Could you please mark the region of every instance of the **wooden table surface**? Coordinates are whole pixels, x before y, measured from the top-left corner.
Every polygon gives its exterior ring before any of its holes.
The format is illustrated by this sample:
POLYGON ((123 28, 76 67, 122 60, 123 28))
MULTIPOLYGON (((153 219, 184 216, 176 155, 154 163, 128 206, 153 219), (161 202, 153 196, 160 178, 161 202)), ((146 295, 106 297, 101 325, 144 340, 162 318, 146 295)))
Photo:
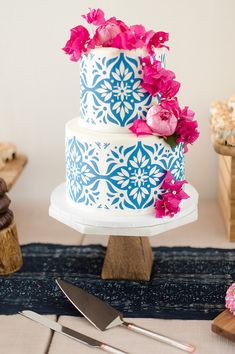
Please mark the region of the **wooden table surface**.
MULTIPOLYGON (((89 354, 102 352, 99 350, 90 348, 69 339, 61 335, 53 333, 48 329, 19 315, 12 316, 0 316, 0 353, 5 354, 73 354, 78 353, 89 354)), ((48 217, 48 204, 44 203, 40 204, 26 203, 19 202, 14 204, 14 210, 21 244, 32 242, 49 242, 71 244, 107 243, 107 237, 85 237, 54 220, 48 217)), ((226 239, 223 224, 216 201, 200 201, 199 208, 199 221, 168 232, 156 237, 151 238, 152 245, 206 247, 235 248, 235 243, 229 243, 226 239)), ((145 319, 134 319, 137 324, 173 337, 180 340, 190 342, 196 345, 198 354, 235 354, 235 344, 211 332, 211 321, 195 321, 175 320, 153 319, 147 318, 145 319)), ((181 351, 131 332, 121 327, 117 327, 104 332, 98 331, 83 318, 66 316, 47 316, 65 325, 71 327, 95 338, 105 341, 130 353, 137 354, 150 354, 154 353, 167 354, 181 353, 181 351)), ((12 198, 14 201, 14 190, 12 198)))

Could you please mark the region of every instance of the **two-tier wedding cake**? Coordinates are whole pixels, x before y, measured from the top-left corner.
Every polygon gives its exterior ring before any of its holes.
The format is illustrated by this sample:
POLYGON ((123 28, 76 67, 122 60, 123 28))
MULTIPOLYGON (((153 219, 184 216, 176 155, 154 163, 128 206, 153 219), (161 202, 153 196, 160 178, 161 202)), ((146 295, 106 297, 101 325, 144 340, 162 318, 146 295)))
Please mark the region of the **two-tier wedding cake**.
POLYGON ((92 38, 85 27, 77 26, 71 30, 71 37, 63 49, 74 62, 80 60, 80 116, 68 122, 66 126, 66 188, 67 198, 78 210, 103 214, 126 216, 148 214, 159 217, 168 215, 172 216, 180 210, 180 201, 188 197, 184 190, 184 154, 187 150, 187 144, 193 142, 198 137, 197 126, 193 112, 187 107, 180 109, 176 95, 180 87, 173 72, 165 68, 165 56, 168 49, 164 44, 168 39, 168 33, 162 32, 146 31, 143 25, 129 26, 113 17, 105 21, 103 10, 91 10, 84 18, 96 27, 95 33, 92 38))

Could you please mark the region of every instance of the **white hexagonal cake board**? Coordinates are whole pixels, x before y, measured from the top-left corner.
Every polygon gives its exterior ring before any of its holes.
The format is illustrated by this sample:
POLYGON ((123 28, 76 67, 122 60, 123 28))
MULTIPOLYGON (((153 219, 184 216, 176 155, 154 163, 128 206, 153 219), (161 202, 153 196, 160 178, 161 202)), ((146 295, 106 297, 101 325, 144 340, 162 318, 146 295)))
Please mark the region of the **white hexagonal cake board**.
POLYGON ((181 211, 173 217, 156 218, 154 214, 142 215, 125 217, 104 215, 101 218, 99 213, 79 211, 75 205, 67 200, 66 195, 66 188, 64 183, 55 188, 51 195, 51 202, 49 210, 49 215, 52 217, 83 234, 96 235, 123 236, 153 236, 175 228, 179 227, 197 220, 198 193, 192 185, 186 184, 185 189, 186 193, 189 194, 190 198, 181 202, 181 211))

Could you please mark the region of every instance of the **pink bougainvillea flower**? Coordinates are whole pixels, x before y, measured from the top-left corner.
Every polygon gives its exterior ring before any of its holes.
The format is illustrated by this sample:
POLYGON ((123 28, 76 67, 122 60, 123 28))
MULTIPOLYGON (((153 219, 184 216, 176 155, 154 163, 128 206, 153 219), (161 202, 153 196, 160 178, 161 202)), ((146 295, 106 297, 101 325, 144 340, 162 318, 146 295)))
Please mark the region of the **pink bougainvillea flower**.
POLYGON ((172 98, 161 99, 161 103, 160 104, 162 108, 167 110, 171 112, 175 115, 178 119, 181 111, 178 103, 178 99, 176 97, 172 97, 172 98))
POLYGON ((157 48, 161 48, 165 42, 169 40, 169 33, 163 31, 159 31, 155 33, 151 39, 150 43, 151 42, 152 42, 153 46, 157 48))
POLYGON ((182 199, 188 199, 189 197, 187 193, 182 189, 183 185, 188 182, 184 180, 182 181, 174 180, 173 176, 170 171, 167 171, 162 184, 162 190, 163 188, 166 192, 162 194, 161 199, 158 199, 155 204, 156 213, 156 217, 160 218, 164 216, 168 216, 172 217, 177 213, 180 211, 180 206, 179 206, 182 199))
POLYGON ((83 53, 87 51, 86 45, 90 37, 88 30, 84 27, 82 26, 78 26, 71 29, 71 33, 70 38, 67 42, 64 48, 62 48, 65 52, 67 54, 71 55, 70 60, 74 61, 78 61, 83 53))
POLYGON ((166 193, 162 195, 162 199, 160 200, 156 200, 155 207, 156 212, 156 216, 157 218, 161 218, 165 216, 169 216, 172 217, 177 213, 180 211, 180 206, 179 208, 180 200, 176 198, 170 193, 166 193))
POLYGON ((133 124, 129 129, 138 136, 141 135, 149 135, 153 134, 153 133, 149 126, 147 125, 145 120, 140 119, 136 119, 133 124))
POLYGON ((194 116, 194 112, 187 107, 184 107, 183 111, 182 109, 180 115, 176 129, 177 139, 177 143, 183 142, 184 144, 184 152, 188 152, 188 148, 187 146, 188 144, 192 144, 196 141, 199 136, 199 133, 197 129, 198 128, 198 124, 196 120, 193 120, 194 116))
POLYGON ((118 34, 112 41, 112 46, 116 48, 123 49, 127 49, 129 50, 143 47, 144 43, 143 39, 142 38, 145 33, 145 29, 144 26, 140 25, 133 25, 135 26, 130 26, 130 28, 118 34))
POLYGON ((175 198, 182 199, 188 199, 189 197, 183 190, 182 188, 185 183, 186 185, 187 181, 185 180, 174 180, 173 176, 170 171, 167 171, 166 176, 165 174, 164 180, 162 184, 162 188, 166 190, 169 190, 173 194, 175 198))
POLYGON ((151 30, 147 32, 146 31, 144 38, 144 42, 146 47, 149 54, 152 55, 154 54, 154 48, 159 48, 166 47, 168 50, 169 48, 169 47, 164 45, 165 42, 168 41, 169 37, 169 34, 165 32, 161 31, 159 32, 155 32, 151 30))
POLYGON ((89 48, 99 46, 108 47, 112 47, 113 45, 112 40, 119 34, 127 30, 128 30, 128 26, 123 22, 119 20, 118 20, 114 17, 112 17, 104 23, 98 27, 97 28, 95 34, 93 38, 89 44, 89 48))
POLYGON ((175 131, 178 122, 177 118, 173 113, 173 112, 169 110, 164 108, 163 109, 161 105, 155 105, 150 108, 147 113, 146 120, 147 125, 150 127, 154 134, 164 137, 167 137, 173 135, 175 131))
POLYGON ((118 34, 117 36, 113 38, 112 43, 112 45, 114 48, 131 50, 135 48, 138 48, 138 43, 135 39, 135 37, 133 33, 129 30, 128 30, 118 34))
POLYGON ((193 119, 195 115, 195 113, 186 106, 186 107, 183 108, 180 113, 180 118, 184 119, 193 120, 193 119))
POLYGON ((170 98, 175 96, 179 90, 179 89, 181 85, 179 82, 173 79, 171 79, 170 74, 170 70, 168 70, 162 69, 165 70, 167 72, 164 78, 164 76, 163 75, 163 80, 160 82, 159 89, 161 93, 161 97, 164 98, 170 98))
POLYGON ((92 25, 98 26, 104 23, 105 22, 104 13, 101 9, 91 9, 91 7, 89 13, 81 16, 90 24, 94 24, 92 25))
POLYGON ((130 25, 130 29, 137 37, 142 38, 143 38, 144 34, 145 36, 146 31, 144 26, 142 25, 132 25, 131 27, 130 25))
POLYGON ((145 88, 152 96, 156 96, 160 92, 162 98, 166 98, 168 99, 174 97, 179 90, 181 84, 173 79, 175 79, 175 75, 172 71, 162 68, 161 62, 148 56, 141 59, 144 74, 143 79, 141 84, 143 88, 145 88))

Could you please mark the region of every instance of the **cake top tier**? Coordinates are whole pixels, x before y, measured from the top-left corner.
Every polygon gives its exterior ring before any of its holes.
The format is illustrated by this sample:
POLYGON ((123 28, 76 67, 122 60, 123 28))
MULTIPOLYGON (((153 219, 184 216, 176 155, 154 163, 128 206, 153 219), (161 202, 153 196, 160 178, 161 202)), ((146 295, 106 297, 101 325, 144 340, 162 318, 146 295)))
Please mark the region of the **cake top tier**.
MULTIPOLYGON (((141 84, 143 79, 143 70, 141 60, 146 54, 145 49, 127 50, 122 50, 115 48, 96 48, 83 55, 80 62, 80 120, 81 124, 89 129, 114 133, 128 133, 131 126, 136 118, 145 119, 148 110, 159 97, 155 99, 141 84)), ((165 61, 165 48, 157 49, 155 55, 164 65, 165 61)))
POLYGON ((168 33, 161 31, 146 30, 142 24, 130 26, 112 16, 106 21, 103 10, 99 9, 91 9, 89 13, 82 16, 90 24, 95 26, 92 36, 85 27, 79 25, 71 29, 71 35, 64 48, 65 53, 70 55, 72 61, 80 61, 80 102, 80 124, 91 130, 109 133, 133 133, 137 135, 155 135, 160 137, 173 147, 182 142, 187 152, 187 144, 191 144, 198 138, 197 123, 194 119, 194 112, 187 107, 181 108, 178 103, 177 94, 180 88, 180 84, 176 79, 174 72, 165 68, 165 52, 168 48, 165 44, 168 39, 168 33))

